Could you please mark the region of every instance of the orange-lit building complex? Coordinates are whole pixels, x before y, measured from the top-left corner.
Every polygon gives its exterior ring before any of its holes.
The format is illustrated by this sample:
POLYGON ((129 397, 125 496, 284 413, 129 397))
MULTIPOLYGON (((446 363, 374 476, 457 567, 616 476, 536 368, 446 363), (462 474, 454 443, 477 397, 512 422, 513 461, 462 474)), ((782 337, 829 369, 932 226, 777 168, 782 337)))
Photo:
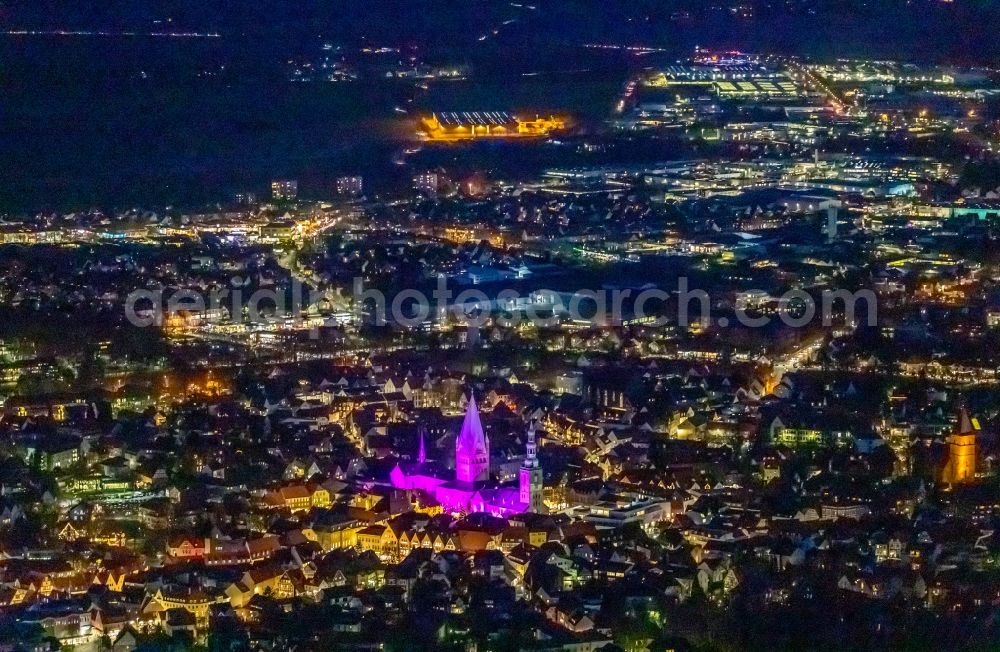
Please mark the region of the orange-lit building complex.
POLYGON ((477 243, 485 240, 495 247, 502 248, 504 244, 503 234, 486 228, 480 228, 456 226, 450 226, 444 228, 442 235, 443 239, 451 242, 463 244, 468 243, 477 243))
POLYGON ((453 112, 435 113, 422 119, 423 130, 421 134, 426 140, 438 142, 451 142, 475 139, 541 137, 565 128, 566 124, 565 120, 554 116, 544 117, 537 116, 530 120, 521 119, 509 113, 489 111, 485 112, 453 112))

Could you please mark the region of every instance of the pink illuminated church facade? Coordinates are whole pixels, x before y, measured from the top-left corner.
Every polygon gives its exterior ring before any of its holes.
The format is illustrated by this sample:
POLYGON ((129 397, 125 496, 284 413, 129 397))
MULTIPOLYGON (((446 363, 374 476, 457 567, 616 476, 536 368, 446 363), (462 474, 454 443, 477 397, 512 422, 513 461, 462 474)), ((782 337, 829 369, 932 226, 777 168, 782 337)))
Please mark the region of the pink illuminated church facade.
POLYGON ((425 443, 422 433, 417 463, 406 468, 399 463, 390 474, 390 482, 396 488, 408 490, 420 490, 430 495, 447 511, 457 513, 483 512, 501 516, 529 511, 540 513, 544 510, 542 470, 536 456, 535 432, 532 428, 528 434, 527 455, 520 471, 518 486, 497 486, 490 483, 490 442, 484 431, 475 399, 471 395, 462 426, 455 443, 455 478, 450 480, 434 474, 426 459, 425 443))

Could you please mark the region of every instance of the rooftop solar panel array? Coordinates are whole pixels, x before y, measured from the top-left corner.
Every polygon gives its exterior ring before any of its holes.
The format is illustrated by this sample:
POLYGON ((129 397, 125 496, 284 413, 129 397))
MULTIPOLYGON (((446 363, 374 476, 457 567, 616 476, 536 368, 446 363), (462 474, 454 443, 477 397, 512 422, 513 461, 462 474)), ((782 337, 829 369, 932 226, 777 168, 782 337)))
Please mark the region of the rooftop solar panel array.
POLYGON ((446 112, 434 114, 442 126, 448 128, 462 127, 509 126, 516 123, 516 117, 506 112, 495 112, 488 111, 484 112, 446 112))
POLYGON ((722 81, 715 82, 716 91, 721 95, 746 95, 789 96, 798 94, 798 88, 792 81, 779 81, 757 80, 755 81, 738 81, 734 82, 722 81))

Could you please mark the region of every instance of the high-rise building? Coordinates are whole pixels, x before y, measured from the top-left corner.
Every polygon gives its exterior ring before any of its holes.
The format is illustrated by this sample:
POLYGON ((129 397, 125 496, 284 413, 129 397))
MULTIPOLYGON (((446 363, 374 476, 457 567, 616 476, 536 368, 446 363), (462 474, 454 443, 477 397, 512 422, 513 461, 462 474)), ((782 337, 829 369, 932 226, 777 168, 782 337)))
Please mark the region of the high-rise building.
POLYGON ((297 180, 280 179, 271 181, 271 195, 274 200, 293 200, 297 198, 298 192, 298 184, 297 180))
POLYGON ((432 195, 438 193, 440 179, 438 173, 428 172, 420 174, 414 176, 413 181, 413 187, 416 191, 432 195))
POLYGON ((345 176, 339 177, 336 181, 336 191, 338 195, 355 197, 360 196, 363 192, 363 177, 359 176, 345 176))
POLYGON ((519 476, 520 502, 528 506, 529 511, 535 513, 544 513, 543 490, 543 472, 537 457, 537 448, 535 428, 533 423, 529 428, 527 435, 526 454, 525 459, 520 469, 519 476))

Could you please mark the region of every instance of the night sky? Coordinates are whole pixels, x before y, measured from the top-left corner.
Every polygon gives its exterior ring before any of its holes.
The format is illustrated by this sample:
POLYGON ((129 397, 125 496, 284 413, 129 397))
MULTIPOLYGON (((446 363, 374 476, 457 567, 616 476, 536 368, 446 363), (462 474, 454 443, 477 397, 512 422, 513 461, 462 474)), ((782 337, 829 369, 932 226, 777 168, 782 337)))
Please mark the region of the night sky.
POLYGON ((392 154, 404 146, 394 107, 408 100, 405 90, 388 86, 292 88, 287 79, 287 61, 316 54, 324 41, 352 50, 371 45, 407 48, 428 62, 471 64, 477 82, 460 89, 434 89, 420 100, 423 107, 441 110, 516 97, 519 106, 490 106, 499 109, 538 107, 564 109, 585 117, 604 113, 622 81, 637 68, 687 56, 695 45, 826 56, 881 56, 971 63, 997 61, 1000 43, 989 26, 1000 24, 1000 9, 993 2, 879 2, 804 0, 783 3, 752 2, 753 18, 736 18, 724 7, 702 2, 537 1, 534 10, 504 2, 439 3, 418 1, 342 2, 261 1, 263 2, 7 2, 0 4, 0 86, 4 92, 0 123, 0 209, 18 211, 97 204, 112 207, 132 204, 205 202, 248 187, 259 187, 275 176, 292 175, 321 184, 335 174, 364 173, 374 186, 394 187, 392 154), (584 49, 586 43, 639 44, 663 48, 663 54, 642 58, 584 49), (14 34, 21 30, 76 30, 105 32, 101 35, 14 34), (151 33, 193 32, 213 37, 168 38, 151 33), (537 72, 550 72, 548 79, 522 77, 537 72))

